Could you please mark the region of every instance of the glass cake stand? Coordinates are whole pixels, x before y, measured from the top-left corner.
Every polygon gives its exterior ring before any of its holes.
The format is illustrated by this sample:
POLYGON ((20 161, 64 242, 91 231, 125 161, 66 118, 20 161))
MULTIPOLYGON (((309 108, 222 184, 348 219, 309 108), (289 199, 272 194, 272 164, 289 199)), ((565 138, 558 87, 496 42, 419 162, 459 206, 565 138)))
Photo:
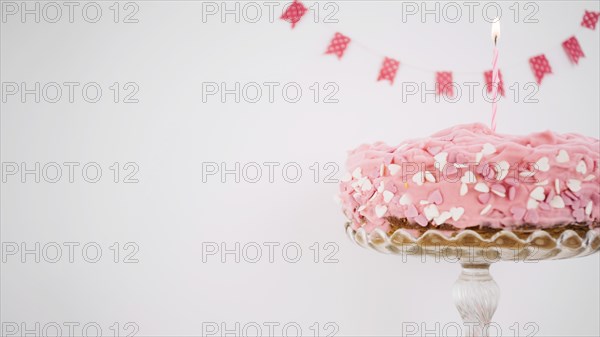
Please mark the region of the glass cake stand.
POLYGON ((438 230, 429 230, 417 237, 409 230, 399 229, 390 235, 377 229, 368 234, 363 228, 355 230, 346 222, 346 233, 352 241, 363 247, 383 253, 402 255, 430 255, 458 262, 462 265, 462 271, 453 288, 454 302, 467 328, 467 336, 488 336, 488 329, 498 304, 500 289, 489 272, 490 263, 501 261, 535 261, 563 259, 586 256, 597 252, 600 248, 600 228, 592 229, 581 235, 571 229, 553 234, 543 230, 536 230, 526 234, 503 231, 483 236, 473 230, 463 230, 453 236, 438 230))

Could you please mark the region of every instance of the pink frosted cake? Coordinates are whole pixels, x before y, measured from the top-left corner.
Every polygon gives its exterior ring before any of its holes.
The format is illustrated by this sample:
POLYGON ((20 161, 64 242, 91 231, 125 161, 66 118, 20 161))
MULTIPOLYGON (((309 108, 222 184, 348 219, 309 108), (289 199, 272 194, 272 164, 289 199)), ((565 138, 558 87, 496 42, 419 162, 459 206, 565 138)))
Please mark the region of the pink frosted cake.
POLYGON ((400 228, 421 232, 435 228, 447 231, 474 230, 482 234, 490 234, 504 229, 524 233, 540 228, 555 234, 569 228, 580 232, 599 227, 600 207, 600 140, 576 134, 558 134, 549 131, 523 136, 498 134, 481 124, 459 125, 442 131, 427 138, 405 141, 394 147, 379 143, 361 146, 350 152, 347 164, 348 170, 340 185, 340 197, 344 212, 354 229, 363 228, 369 233, 377 228, 390 233, 400 228))

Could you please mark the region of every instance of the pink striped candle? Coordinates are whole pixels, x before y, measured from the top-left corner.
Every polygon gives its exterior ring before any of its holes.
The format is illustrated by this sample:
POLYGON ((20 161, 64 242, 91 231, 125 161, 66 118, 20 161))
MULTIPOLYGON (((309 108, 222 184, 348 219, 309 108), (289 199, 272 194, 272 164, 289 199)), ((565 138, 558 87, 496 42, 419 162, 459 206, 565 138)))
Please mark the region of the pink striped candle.
POLYGON ((496 129, 496 125, 497 103, 498 99, 499 79, 498 58, 499 54, 497 46, 497 42, 499 38, 500 34, 500 25, 499 20, 497 17, 492 24, 492 39, 494 43, 492 69, 492 115, 491 128, 494 132, 496 129))

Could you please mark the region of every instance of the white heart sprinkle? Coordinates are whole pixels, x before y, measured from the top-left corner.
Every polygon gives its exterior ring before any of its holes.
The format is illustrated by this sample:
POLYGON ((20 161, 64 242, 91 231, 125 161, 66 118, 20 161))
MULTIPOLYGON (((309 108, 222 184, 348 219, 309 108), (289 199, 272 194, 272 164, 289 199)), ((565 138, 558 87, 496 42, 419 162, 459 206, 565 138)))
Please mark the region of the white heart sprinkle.
POLYGON ((399 204, 402 205, 410 205, 412 202, 410 196, 406 193, 404 194, 403 194, 399 200, 399 204))
POLYGON ((341 182, 348 182, 352 180, 352 176, 351 173, 347 172, 340 178, 341 182))
POLYGON ((383 193, 383 198, 386 203, 389 203, 392 199, 394 196, 394 195, 391 191, 385 190, 383 193))
POLYGON ((396 164, 389 164, 388 167, 389 171, 392 176, 399 172, 401 168, 401 166, 396 164))
POLYGON ((505 198, 506 196, 505 192, 500 191, 492 189, 491 191, 495 194, 502 198, 505 198))
POLYGON ((592 201, 589 201, 586 206, 585 208, 585 212, 587 216, 591 215, 592 211, 593 205, 592 201))
POLYGON ((560 194, 560 182, 558 178, 556 179, 555 180, 555 190, 557 194, 560 194))
POLYGON ((476 184, 474 188, 477 191, 483 193, 488 193, 490 190, 489 186, 486 184, 482 182, 480 182, 476 184))
POLYGON ((523 171, 518 174, 522 177, 530 177, 534 175, 536 173, 532 171, 523 171))
POLYGON ((567 186, 570 190, 574 192, 579 192, 577 191, 581 190, 581 181, 574 179, 569 179, 567 182, 567 186))
POLYGON ((452 219, 457 222, 464 213, 464 208, 460 207, 453 207, 450 209, 451 215, 452 213, 452 219))
POLYGON ((557 156, 556 157, 556 161, 559 163, 564 163, 569 161, 570 159, 568 153, 564 150, 560 150, 557 156))
POLYGON ((383 193, 384 189, 385 191, 385 186, 383 181, 381 181, 377 189, 378 194, 379 193, 383 193))
POLYGON ((360 167, 358 167, 353 171, 352 176, 356 179, 360 179, 362 176, 362 168, 360 167))
POLYGON ((480 213, 480 215, 484 215, 488 213, 489 213, 490 209, 491 211, 492 206, 493 205, 489 204, 484 207, 484 208, 480 213))
POLYGON ((419 171, 412 177, 413 182, 415 182, 418 186, 422 186, 424 182, 424 176, 423 172, 419 171))
POLYGON ((440 225, 444 223, 449 219, 450 219, 452 215, 451 212, 447 211, 443 211, 438 217, 437 216, 434 220, 436 224, 440 225))
POLYGON ((582 160, 577 164, 576 168, 576 172, 581 173, 583 175, 585 175, 587 172, 587 167, 586 163, 582 160))
POLYGON ((542 172, 546 172, 549 171, 550 168, 549 161, 548 157, 541 157, 536 163, 536 168, 542 172))
POLYGON ((362 180, 361 187, 362 191, 370 191, 373 187, 373 186, 371 182, 367 177, 364 177, 360 180, 362 180))
POLYGON ((529 198, 528 201, 527 205, 527 209, 535 209, 539 206, 539 202, 538 201, 531 198, 529 198))
POLYGON ((441 152, 434 156, 435 163, 437 164, 438 169, 442 170, 445 166, 447 163, 448 152, 441 152))
POLYGON ((496 150, 495 146, 489 143, 485 143, 483 146, 481 153, 484 155, 487 155, 492 154, 496 152, 496 150))
POLYGON ((363 190, 364 191, 367 187, 369 191, 372 187, 372 185, 368 179, 369 178, 363 177, 358 180, 352 183, 353 188, 357 191, 363 190))
POLYGON ((434 218, 440 216, 439 211, 436 205, 435 204, 431 204, 424 207, 423 212, 427 220, 431 220, 434 218))
POLYGON ((466 183, 462 183, 460 189, 460 196, 462 196, 466 195, 468 191, 468 187, 466 183))
POLYGON ((496 165, 498 165, 497 180, 502 181, 507 176, 509 172, 510 164, 506 161, 501 161, 496 165))
POLYGON ((538 187, 537 187, 529 193, 531 198, 539 201, 543 201, 545 198, 544 188, 540 186, 538 187))
POLYGON ((376 205, 375 210, 375 212, 378 218, 382 218, 386 213, 388 208, 384 205, 376 205))
POLYGON ((475 183, 476 182, 476 178, 474 173, 470 171, 467 171, 463 176, 461 179, 461 182, 467 184, 475 183))
POLYGON ((591 181, 595 179, 595 176, 590 174, 591 175, 586 176, 584 179, 584 181, 591 181))
POLYGON ((550 205, 551 207, 561 209, 565 207, 564 201, 562 197, 558 195, 555 195, 550 202, 550 205))
POLYGON ((429 182, 435 183, 436 181, 435 177, 434 176, 431 172, 427 171, 425 173, 425 179, 429 182))
POLYGON ((478 164, 480 163, 483 157, 483 153, 481 152, 480 152, 476 154, 475 162, 478 164))

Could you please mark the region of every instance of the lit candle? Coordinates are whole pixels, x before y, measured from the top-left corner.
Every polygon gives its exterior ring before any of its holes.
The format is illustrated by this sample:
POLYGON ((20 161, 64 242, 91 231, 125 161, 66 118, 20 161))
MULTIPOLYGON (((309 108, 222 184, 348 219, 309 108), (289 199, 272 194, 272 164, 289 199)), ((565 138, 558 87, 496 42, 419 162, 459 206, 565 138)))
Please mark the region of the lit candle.
POLYGON ((498 95, 499 83, 498 57, 498 52, 497 43, 500 36, 500 23, 497 17, 492 24, 492 32, 491 34, 494 45, 493 53, 492 70, 492 96, 493 100, 492 105, 492 118, 491 127, 494 132, 496 129, 496 119, 498 95))

